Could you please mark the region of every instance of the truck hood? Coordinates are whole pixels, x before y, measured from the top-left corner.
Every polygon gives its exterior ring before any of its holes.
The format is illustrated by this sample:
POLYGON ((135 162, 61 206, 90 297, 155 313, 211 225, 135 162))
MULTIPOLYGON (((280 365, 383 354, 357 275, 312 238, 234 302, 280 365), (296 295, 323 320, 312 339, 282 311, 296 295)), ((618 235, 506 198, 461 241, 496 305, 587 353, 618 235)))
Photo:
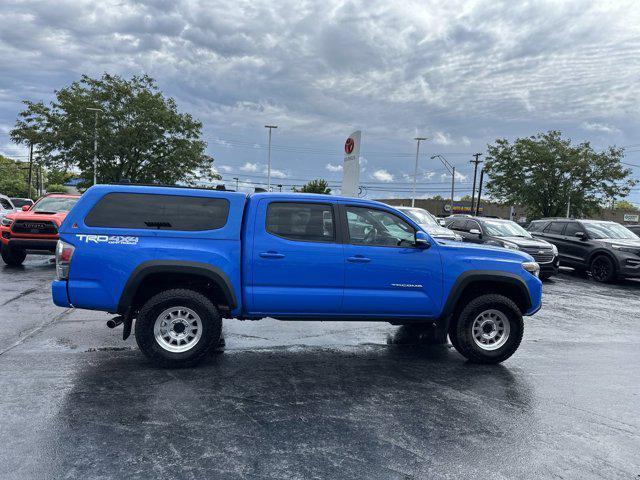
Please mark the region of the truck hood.
POLYGON ((462 242, 447 242, 442 244, 445 248, 454 248, 459 251, 463 255, 471 257, 478 256, 477 259, 482 260, 483 257, 490 257, 494 259, 498 258, 507 260, 525 262, 535 261, 530 255, 524 252, 517 250, 506 249, 500 246, 496 246, 485 244, 481 244, 462 242))
POLYGON ((520 247, 526 248, 529 247, 533 248, 538 247, 550 247, 551 245, 550 243, 544 240, 536 238, 528 238, 509 236, 504 237, 495 237, 501 240, 515 244, 520 247))
POLYGON ((61 212, 49 214, 38 213, 33 211, 20 211, 8 215, 5 217, 14 220, 45 221, 52 221, 59 227, 64 219, 67 217, 68 212, 61 212))

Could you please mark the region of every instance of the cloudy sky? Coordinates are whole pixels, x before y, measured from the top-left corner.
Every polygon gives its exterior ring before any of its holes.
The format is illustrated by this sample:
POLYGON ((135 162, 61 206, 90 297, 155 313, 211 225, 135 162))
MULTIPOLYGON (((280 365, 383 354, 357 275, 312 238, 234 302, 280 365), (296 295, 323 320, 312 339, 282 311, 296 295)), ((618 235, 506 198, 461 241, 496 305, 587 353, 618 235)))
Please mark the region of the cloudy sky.
MULTIPOLYGON (((420 194, 446 193, 449 181, 441 165, 429 157, 440 152, 460 170, 459 192, 470 192, 471 153, 486 151, 486 144, 498 137, 524 136, 555 128, 577 141, 588 139, 598 147, 609 145, 628 146, 627 162, 640 165, 640 4, 636 1, 400 1, 183 1, 2 1, 0 9, 0 153, 19 156, 26 152, 10 144, 6 133, 13 125, 22 99, 50 100, 53 90, 79 78, 84 73, 97 76, 104 72, 125 75, 147 73, 156 79, 161 89, 204 123, 204 134, 219 171, 230 185, 237 176, 248 188, 265 181, 267 136, 264 124, 275 124, 272 157, 275 178, 286 187, 319 176, 338 184, 341 177, 342 148, 346 136, 357 128, 363 130, 363 181, 369 197, 404 196, 410 188, 416 135, 428 137, 421 156, 420 194)), ((640 204, 640 186, 630 198, 640 204)), ((635 177, 640 178, 640 168, 634 168, 635 177)))

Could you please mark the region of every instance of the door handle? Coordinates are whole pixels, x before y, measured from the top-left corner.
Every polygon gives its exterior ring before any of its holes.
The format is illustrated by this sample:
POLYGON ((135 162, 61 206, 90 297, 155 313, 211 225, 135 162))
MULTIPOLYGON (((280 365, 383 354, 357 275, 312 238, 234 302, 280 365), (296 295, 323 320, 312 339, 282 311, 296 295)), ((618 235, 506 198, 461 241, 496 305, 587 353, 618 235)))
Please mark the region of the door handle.
POLYGON ((263 252, 258 255, 262 258, 273 259, 280 259, 285 257, 285 255, 276 252, 270 251, 268 252, 263 252))
POLYGON ((363 256, 361 255, 355 255, 357 256, 349 257, 346 259, 350 262, 357 263, 367 263, 371 261, 371 259, 363 256))

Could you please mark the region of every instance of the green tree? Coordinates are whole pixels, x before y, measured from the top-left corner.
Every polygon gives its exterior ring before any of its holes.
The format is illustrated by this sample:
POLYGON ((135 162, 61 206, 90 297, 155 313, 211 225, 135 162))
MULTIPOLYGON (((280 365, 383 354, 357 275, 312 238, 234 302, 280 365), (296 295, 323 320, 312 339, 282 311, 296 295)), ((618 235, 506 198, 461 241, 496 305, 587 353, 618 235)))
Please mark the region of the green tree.
POLYGON ((636 181, 629 178, 631 171, 622 165, 624 149, 612 147, 600 152, 595 151, 587 141, 573 146, 569 139, 564 139, 559 131, 551 131, 534 136, 516 139, 512 144, 507 139, 497 139, 493 145, 488 145, 488 159, 485 165, 485 173, 490 177, 485 187, 491 197, 504 203, 524 205, 529 217, 534 218, 566 215, 569 200, 572 215, 581 216, 599 210, 602 204, 612 199, 627 196, 636 181))
POLYGON ((45 186, 47 189, 51 186, 63 186, 67 182, 76 176, 72 173, 63 169, 54 167, 47 170, 45 174, 46 181, 45 186))
POLYGON ((294 191, 302 193, 330 194, 331 190, 328 185, 327 181, 323 179, 316 179, 311 181, 304 185, 298 190, 294 187, 294 191))
MULTIPOLYGON (((27 164, 21 163, 0 155, 0 193, 1 193, 10 197, 24 197, 27 193, 27 164)), ((34 194, 33 190, 30 195, 31 196, 35 195, 34 194)))
POLYGON ((615 202, 615 208, 619 210, 628 211, 639 211, 640 209, 635 205, 628 201, 624 200, 620 200, 620 201, 615 202))
POLYGON ((97 131, 98 145, 97 178, 100 182, 179 183, 194 184, 198 179, 211 180, 219 178, 213 171, 213 158, 205 154, 206 143, 201 139, 202 124, 187 113, 180 113, 174 100, 166 97, 160 92, 154 80, 147 76, 134 76, 129 80, 105 73, 101 78, 95 79, 85 75, 79 80, 55 92, 55 100, 50 103, 24 101, 26 107, 19 115, 11 135, 12 140, 20 144, 34 143, 46 167, 66 171, 74 167, 78 169, 83 180, 79 187, 87 187, 93 182, 94 124, 96 112, 86 109, 97 108, 102 110, 98 117, 97 131))

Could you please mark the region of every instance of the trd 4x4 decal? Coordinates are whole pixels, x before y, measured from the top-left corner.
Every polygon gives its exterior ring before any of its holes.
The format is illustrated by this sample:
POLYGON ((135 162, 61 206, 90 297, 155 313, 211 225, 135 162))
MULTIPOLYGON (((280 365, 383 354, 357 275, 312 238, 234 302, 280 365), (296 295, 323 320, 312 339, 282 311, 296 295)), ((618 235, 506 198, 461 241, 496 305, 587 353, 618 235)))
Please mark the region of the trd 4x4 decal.
POLYGON ((134 236, 104 235, 77 234, 76 237, 81 241, 87 243, 103 243, 112 244, 133 245, 137 245, 139 238, 134 236))

